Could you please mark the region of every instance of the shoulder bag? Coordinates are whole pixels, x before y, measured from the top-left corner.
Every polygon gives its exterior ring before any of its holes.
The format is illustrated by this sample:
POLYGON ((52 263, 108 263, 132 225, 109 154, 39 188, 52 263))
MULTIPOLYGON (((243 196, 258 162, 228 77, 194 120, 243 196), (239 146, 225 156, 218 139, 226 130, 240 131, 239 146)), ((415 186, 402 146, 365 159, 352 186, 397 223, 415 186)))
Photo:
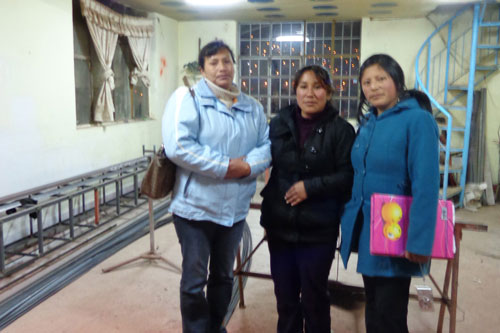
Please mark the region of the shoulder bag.
POLYGON ((175 181, 176 165, 166 156, 163 144, 157 153, 153 157, 143 178, 140 189, 141 195, 145 195, 152 199, 157 199, 165 197, 172 191, 175 181))
MULTIPOLYGON (((143 178, 140 189, 140 193, 147 196, 152 199, 159 199, 167 196, 173 189, 175 182, 176 166, 173 162, 169 160, 165 153, 164 145, 162 144, 160 149, 153 157, 143 178)), ((184 77, 184 82, 189 89, 189 91, 194 100, 195 97, 193 89, 188 85, 186 77, 184 77)))

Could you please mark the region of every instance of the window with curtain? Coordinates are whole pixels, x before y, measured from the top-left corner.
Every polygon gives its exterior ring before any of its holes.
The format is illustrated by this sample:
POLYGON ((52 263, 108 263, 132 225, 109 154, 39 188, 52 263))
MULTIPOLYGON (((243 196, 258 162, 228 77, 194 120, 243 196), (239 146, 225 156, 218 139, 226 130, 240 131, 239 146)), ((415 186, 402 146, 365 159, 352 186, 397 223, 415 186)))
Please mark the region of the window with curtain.
POLYGON ((115 121, 125 121, 129 119, 141 119, 145 118, 149 115, 148 98, 148 90, 143 81, 139 79, 134 87, 130 83, 130 75, 135 66, 128 40, 126 36, 119 36, 117 46, 113 60, 113 68, 115 83, 115 88, 113 91, 113 98, 115 105, 115 121))
POLYGON ((281 108, 296 100, 291 87, 293 78, 297 70, 303 66, 314 64, 321 65, 330 71, 335 90, 333 98, 334 104, 345 118, 355 117, 357 106, 357 76, 359 72, 360 21, 350 21, 346 22, 272 22, 239 23, 239 78, 241 90, 259 100, 264 107, 266 114, 270 117, 281 108))
MULTIPOLYGON (((76 99, 76 119, 77 125, 95 124, 93 112, 97 97, 105 79, 103 67, 99 61, 85 18, 82 14, 80 0, 73 0, 73 24, 74 46, 75 91, 76 99)), ((111 66, 114 79, 114 87, 112 94, 114 109, 113 122, 127 122, 131 120, 145 119, 149 117, 149 90, 143 80, 137 79, 135 85, 131 84, 130 75, 136 67, 127 36, 119 35, 111 66)), ((140 15, 129 8, 120 9, 128 15, 140 15)), ((121 10, 115 6, 113 10, 121 10)))

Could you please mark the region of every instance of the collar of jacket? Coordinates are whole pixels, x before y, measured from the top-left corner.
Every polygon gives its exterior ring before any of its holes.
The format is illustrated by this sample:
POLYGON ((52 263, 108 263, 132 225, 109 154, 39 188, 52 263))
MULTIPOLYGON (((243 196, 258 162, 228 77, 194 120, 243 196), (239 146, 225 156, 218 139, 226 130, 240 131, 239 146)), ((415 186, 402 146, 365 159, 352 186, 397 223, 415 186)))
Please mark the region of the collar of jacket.
POLYGON ((370 118, 373 118, 377 120, 380 120, 405 110, 420 108, 420 107, 416 99, 412 97, 399 101, 394 107, 393 107, 384 111, 380 116, 376 116, 376 112, 375 107, 371 107, 369 112, 370 114, 370 118))
MULTIPOLYGON (((204 78, 201 78, 198 82, 194 87, 195 92, 198 97, 200 105, 203 106, 213 107, 216 110, 217 98, 207 84, 204 78)), ((237 98, 237 103, 233 104, 232 109, 235 109, 246 112, 252 112, 252 105, 249 98, 244 95, 241 91, 237 98)))
MULTIPOLYGON (((292 131, 295 132, 295 113, 299 107, 296 103, 294 103, 282 109, 279 113, 285 122, 292 131)), ((319 127, 325 121, 329 119, 337 116, 339 112, 329 103, 327 103, 323 112, 323 114, 318 120, 319 127)))

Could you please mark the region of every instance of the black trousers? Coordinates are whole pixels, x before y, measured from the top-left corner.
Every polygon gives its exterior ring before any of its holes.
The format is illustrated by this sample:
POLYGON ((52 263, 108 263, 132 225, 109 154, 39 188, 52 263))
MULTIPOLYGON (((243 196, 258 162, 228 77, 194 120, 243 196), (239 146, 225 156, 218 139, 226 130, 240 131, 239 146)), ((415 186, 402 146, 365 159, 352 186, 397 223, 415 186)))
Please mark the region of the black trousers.
POLYGON ((409 295, 409 290, 411 279, 410 277, 371 277, 363 275, 366 299, 365 317, 366 333, 408 333, 407 319, 409 295))
POLYGON ((233 288, 233 267, 238 246, 242 236, 245 221, 236 222, 232 227, 227 227, 207 221, 193 221, 174 215, 173 219, 176 232, 181 245, 182 257, 182 273, 180 287, 180 303, 183 329, 183 333, 215 333, 226 332, 225 328, 221 326, 230 302, 233 288))
POLYGON ((300 333, 304 332, 311 333, 330 333, 330 305, 328 289, 328 278, 334 255, 336 246, 335 242, 311 244, 297 244, 269 238, 268 243, 270 254, 270 265, 277 302, 278 317, 277 333, 300 333))

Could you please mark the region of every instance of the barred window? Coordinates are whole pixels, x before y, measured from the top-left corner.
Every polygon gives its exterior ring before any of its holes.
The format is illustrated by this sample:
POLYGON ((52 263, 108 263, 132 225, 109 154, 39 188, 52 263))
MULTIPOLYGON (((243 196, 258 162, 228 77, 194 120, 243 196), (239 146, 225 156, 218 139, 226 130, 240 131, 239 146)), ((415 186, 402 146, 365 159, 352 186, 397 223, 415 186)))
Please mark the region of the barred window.
POLYGON ((358 87, 357 76, 359 72, 360 21, 348 22, 301 22, 243 23, 239 24, 239 78, 242 91, 258 99, 263 105, 267 115, 271 116, 281 108, 286 106, 295 101, 292 86, 292 81, 296 71, 304 65, 318 64, 326 68, 331 74, 335 90, 333 98, 335 106, 340 110, 343 117, 355 117, 357 105, 357 91, 358 87))

